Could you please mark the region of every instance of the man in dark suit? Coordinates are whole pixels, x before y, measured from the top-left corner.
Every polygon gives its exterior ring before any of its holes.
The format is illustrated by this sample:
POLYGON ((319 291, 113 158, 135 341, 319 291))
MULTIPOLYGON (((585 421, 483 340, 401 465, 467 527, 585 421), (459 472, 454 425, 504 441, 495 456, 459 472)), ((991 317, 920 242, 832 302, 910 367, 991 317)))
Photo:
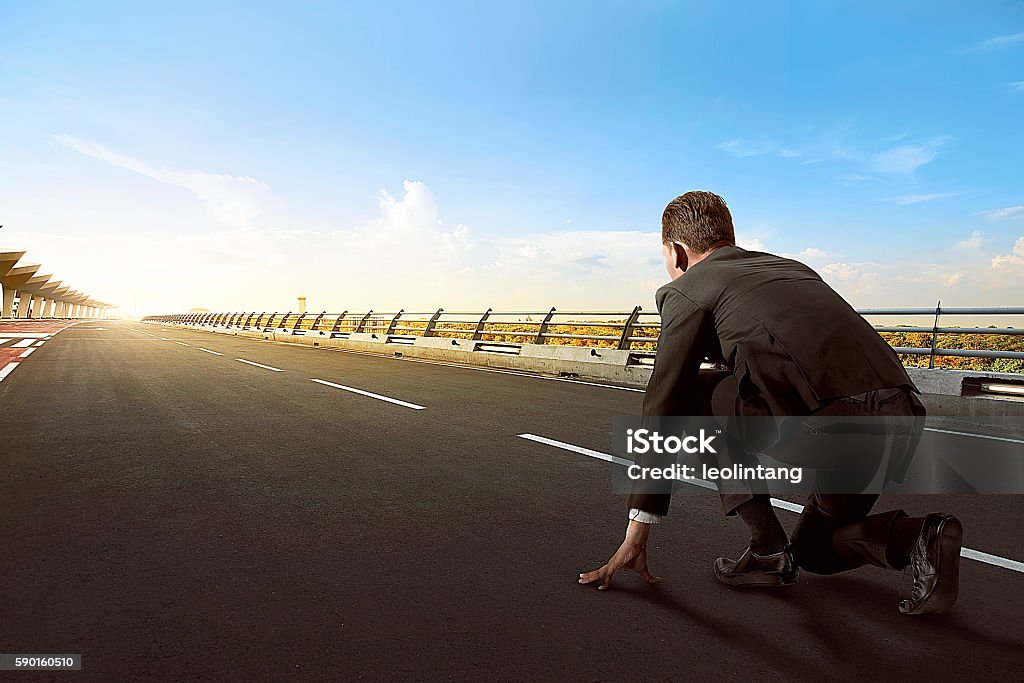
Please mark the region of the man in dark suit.
MULTIPOLYGON (((962 525, 955 517, 943 513, 911 518, 901 510, 871 514, 878 492, 859 492, 879 467, 887 481, 902 480, 920 438, 925 413, 915 388, 894 351, 860 315, 810 268, 794 260, 736 247, 731 214, 722 198, 709 192, 689 192, 668 203, 662 218, 663 253, 671 282, 658 289, 656 297, 662 321, 657 355, 643 404, 643 416, 728 416, 751 424, 760 419, 793 420, 767 437, 739 424, 737 445, 728 449, 737 462, 761 451, 779 460, 806 462, 824 451, 833 459, 828 468, 819 471, 791 540, 779 522, 764 488, 719 487, 725 515, 738 515, 750 530, 750 543, 737 560, 719 558, 713 566, 717 580, 732 586, 795 585, 799 568, 824 575, 869 564, 898 571, 911 564, 915 591, 898 606, 907 615, 949 610, 957 598, 962 525), (878 434, 858 441, 859 452, 822 446, 817 429, 825 421, 876 421, 878 434), (728 370, 701 370, 706 359, 728 370)), ((604 567, 580 575, 580 583, 600 582, 603 590, 619 568, 637 571, 649 582, 658 581, 647 568, 647 541, 651 527, 667 515, 672 489, 635 486, 628 502, 630 521, 623 544, 604 567)))

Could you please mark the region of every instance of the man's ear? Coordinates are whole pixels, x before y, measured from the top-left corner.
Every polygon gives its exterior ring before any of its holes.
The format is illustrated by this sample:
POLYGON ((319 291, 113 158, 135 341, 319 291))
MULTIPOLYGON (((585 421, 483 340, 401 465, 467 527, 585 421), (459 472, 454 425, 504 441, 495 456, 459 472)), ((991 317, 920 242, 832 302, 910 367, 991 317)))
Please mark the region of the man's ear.
POLYGON ((675 256, 675 267, 684 272, 688 269, 688 259, 686 251, 682 245, 678 243, 672 243, 671 247, 675 256))

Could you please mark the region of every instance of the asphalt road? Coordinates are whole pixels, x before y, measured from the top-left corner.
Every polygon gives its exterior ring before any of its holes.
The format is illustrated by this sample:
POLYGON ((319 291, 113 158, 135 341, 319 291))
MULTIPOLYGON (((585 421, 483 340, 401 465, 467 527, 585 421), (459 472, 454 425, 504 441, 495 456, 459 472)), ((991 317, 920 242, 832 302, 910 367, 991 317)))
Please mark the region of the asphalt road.
MULTIPOLYGON (((960 603, 941 618, 905 618, 896 608, 900 591, 909 592, 910 576, 868 568, 833 578, 803 574, 797 587, 767 592, 735 591, 715 583, 710 566, 716 555, 737 553, 747 543, 740 522, 722 518, 716 496, 677 496, 668 523, 653 532, 650 566, 665 579, 655 587, 623 574, 606 593, 576 583, 577 574, 601 565, 620 542, 626 521, 623 498, 610 493, 610 463, 519 437, 527 433, 607 453, 612 416, 637 414, 643 393, 611 387, 275 343, 145 324, 79 323, 51 337, 0 384, 0 653, 82 653, 82 673, 7 673, 10 680, 318 680, 389 679, 556 680, 953 679, 1018 679, 1024 660, 1024 572, 964 559, 960 603)), ((966 546, 1003 558, 1024 561, 1024 496, 893 497, 887 496, 879 506, 954 512, 964 521, 966 546)), ((967 437, 929 433, 922 448, 967 437)), ((791 529, 796 515, 780 512, 784 525, 791 529)))

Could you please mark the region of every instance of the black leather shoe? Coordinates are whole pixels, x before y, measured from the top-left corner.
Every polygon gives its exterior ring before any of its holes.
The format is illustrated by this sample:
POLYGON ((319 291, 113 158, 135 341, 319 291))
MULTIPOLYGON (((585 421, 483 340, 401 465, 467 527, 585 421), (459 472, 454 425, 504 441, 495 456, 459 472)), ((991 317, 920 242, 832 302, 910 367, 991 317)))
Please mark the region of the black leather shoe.
POLYGON ((738 560, 719 558, 715 561, 714 570, 716 579, 727 585, 734 586, 779 586, 796 584, 798 580, 798 572, 792 551, 788 549, 778 553, 763 556, 754 554, 748 546, 738 560))
POLYGON ((910 562, 913 572, 913 592, 910 598, 901 601, 899 609, 902 614, 932 614, 944 612, 953 606, 958 596, 959 566, 963 532, 962 524, 956 517, 943 514, 930 514, 926 518, 920 535, 911 553, 910 562))

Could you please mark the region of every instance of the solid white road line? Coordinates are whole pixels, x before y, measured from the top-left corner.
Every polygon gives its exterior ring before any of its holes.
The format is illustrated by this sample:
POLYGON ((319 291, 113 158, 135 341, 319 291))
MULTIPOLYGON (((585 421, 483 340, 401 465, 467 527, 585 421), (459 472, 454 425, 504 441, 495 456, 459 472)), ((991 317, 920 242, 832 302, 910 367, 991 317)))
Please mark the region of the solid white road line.
POLYGON ((7 365, 0 369, 0 381, 2 381, 18 366, 19 362, 11 362, 7 364, 7 365))
POLYGON ((284 370, 269 366, 257 363, 243 359, 237 358, 235 360, 246 364, 277 372, 283 372, 284 370))
POLYGON ((31 348, 27 348, 18 356, 21 358, 26 358, 30 355, 36 350, 34 347, 29 347, 31 348))
POLYGON ((22 339, 22 340, 14 344, 13 343, 13 347, 18 348, 23 348, 31 346, 35 341, 34 339, 22 339))
POLYGON ((416 410, 422 410, 426 407, 415 404, 384 396, 351 387, 342 385, 319 379, 311 379, 311 381, 324 385, 384 401, 416 410))
MULTIPOLYGON (((519 437, 607 461, 626 466, 634 463, 608 454, 567 443, 530 434, 520 434, 519 437)), ((1024 562, 1011 559, 968 548, 961 548, 961 557, 981 562, 1020 573, 1024 573, 1024 562)), ((799 514, 803 511, 804 507, 788 501, 772 498, 771 503, 775 507, 799 514)), ((693 484, 702 488, 716 488, 712 483, 701 480, 683 480, 683 483, 693 484)))
POLYGON ((0 339, 18 339, 29 338, 33 339, 48 338, 51 334, 22 332, 16 332, 11 331, 7 332, 0 332, 0 339))
POLYGON ((200 347, 194 347, 198 350, 211 354, 221 356, 225 354, 200 347))

